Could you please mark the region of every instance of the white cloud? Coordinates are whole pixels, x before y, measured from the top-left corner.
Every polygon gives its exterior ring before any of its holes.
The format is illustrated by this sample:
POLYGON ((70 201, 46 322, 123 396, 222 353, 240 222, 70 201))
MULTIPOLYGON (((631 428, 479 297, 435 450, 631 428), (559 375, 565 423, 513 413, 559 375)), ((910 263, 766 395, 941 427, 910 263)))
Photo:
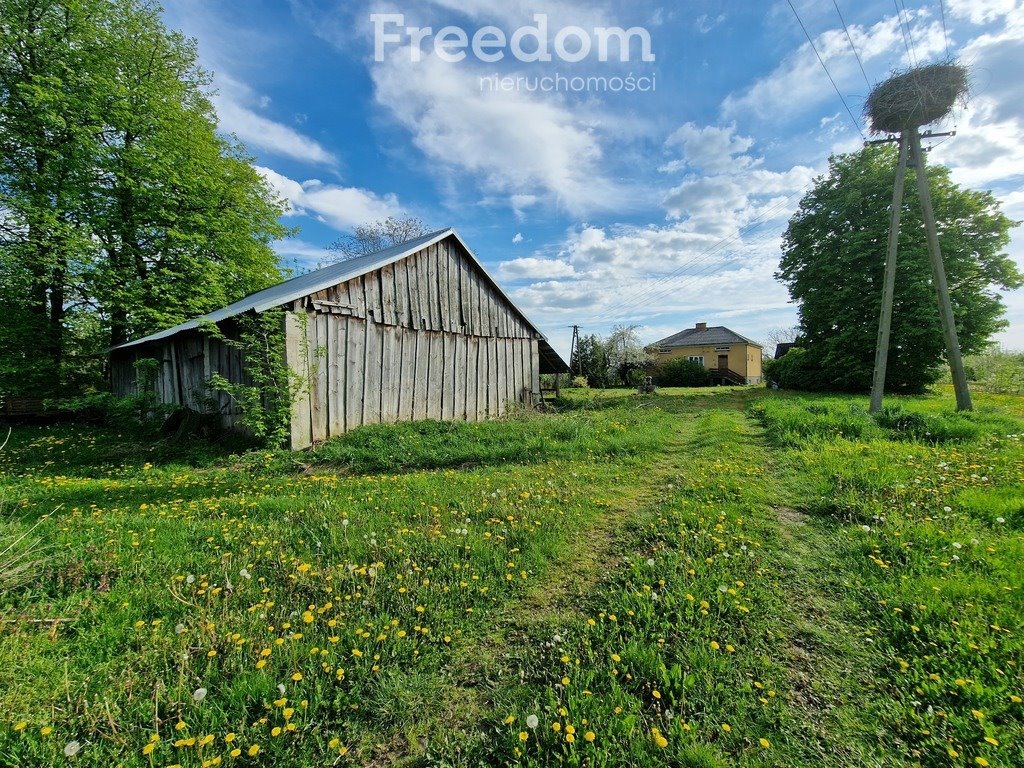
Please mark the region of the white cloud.
POLYGON ((708 14, 703 14, 696 18, 696 29, 702 34, 706 34, 714 29, 726 20, 726 14, 721 14, 714 17, 708 14))
POLYGON ((269 104, 269 99, 258 97, 247 86, 221 73, 215 80, 218 90, 213 99, 221 130, 234 134, 248 146, 257 148, 269 153, 311 163, 333 166, 337 161, 335 156, 318 142, 291 128, 254 111, 253 106, 265 109, 269 104))
POLYGON ((682 159, 671 162, 660 169, 667 172, 677 171, 688 166, 693 169, 712 173, 739 170, 759 162, 745 153, 754 145, 754 138, 737 135, 735 123, 727 126, 710 126, 700 127, 688 121, 668 137, 666 147, 681 147, 683 155, 682 159))
POLYGON ((1019 0, 946 0, 950 13, 953 17, 968 20, 973 24, 978 25, 997 21, 1021 10, 1021 4, 1019 0))
POLYGON ((512 239, 513 244, 518 244, 523 242, 524 238, 521 232, 517 232, 512 239))
POLYGON ((277 240, 272 244, 272 248, 286 265, 290 262, 296 262, 301 269, 313 268, 320 263, 336 258, 330 251, 323 247, 298 239, 277 240))
POLYGON ((543 259, 531 257, 526 257, 502 262, 499 267, 499 276, 505 279, 512 280, 527 278, 538 280, 542 279, 574 276, 575 272, 574 267, 566 261, 555 259, 543 259))
POLYGON ((401 207, 395 194, 380 195, 368 190, 325 183, 314 179, 299 182, 265 167, 256 166, 256 170, 262 174, 267 181, 290 205, 292 215, 310 215, 337 229, 345 230, 364 223, 402 214, 401 207))
POLYGON ((487 193, 506 196, 517 211, 545 196, 570 213, 621 206, 622 197, 603 172, 603 151, 593 123, 583 108, 572 109, 555 99, 546 100, 527 92, 481 89, 480 75, 464 64, 451 66, 430 55, 413 64, 407 54, 395 55, 372 69, 377 101, 390 110, 396 119, 412 133, 413 142, 437 167, 453 173, 472 174, 487 193))

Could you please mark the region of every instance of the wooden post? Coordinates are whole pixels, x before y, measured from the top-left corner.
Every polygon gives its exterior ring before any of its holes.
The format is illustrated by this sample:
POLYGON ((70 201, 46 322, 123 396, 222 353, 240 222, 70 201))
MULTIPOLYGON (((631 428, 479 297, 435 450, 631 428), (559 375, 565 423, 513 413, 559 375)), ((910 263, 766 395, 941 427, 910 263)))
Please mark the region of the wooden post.
POLYGON ((918 131, 914 129, 911 133, 911 146, 917 176, 919 195, 925 227, 934 283, 936 288, 948 359, 952 375, 958 411, 972 410, 972 403, 958 339, 940 247, 925 166, 925 160, 918 131))
POLYGON ((887 255, 885 266, 881 309, 870 403, 870 412, 875 413, 881 410, 883 398, 886 374, 895 280, 901 212, 907 164, 908 140, 905 134, 901 134, 899 145, 899 157, 895 177, 887 255))

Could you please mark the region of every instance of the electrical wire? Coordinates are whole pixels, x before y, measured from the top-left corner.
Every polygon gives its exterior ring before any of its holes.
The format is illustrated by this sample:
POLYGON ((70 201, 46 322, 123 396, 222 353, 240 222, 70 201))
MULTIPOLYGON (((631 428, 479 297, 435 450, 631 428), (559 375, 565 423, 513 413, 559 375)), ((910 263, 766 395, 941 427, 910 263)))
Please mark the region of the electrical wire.
POLYGON ((866 141, 866 137, 860 125, 839 89, 835 81, 824 62, 796 9, 791 0, 787 0, 788 4, 791 9, 813 50, 819 62, 844 106, 862 139, 866 141))
MULTIPOLYGON (((651 297, 661 292, 656 287, 682 275, 687 270, 700 263, 704 262, 731 242, 751 232, 759 226, 771 220, 773 214, 788 204, 793 197, 805 191, 811 185, 809 183, 764 212, 729 236, 721 239, 652 283, 627 296, 615 306, 594 317, 598 320, 612 319, 625 311, 632 310, 650 301, 651 297)), ((670 286, 670 291, 676 286, 670 286)))
POLYGON ((866 72, 861 58, 857 50, 853 41, 847 25, 839 8, 837 0, 832 0, 849 43, 862 73, 866 84, 870 91, 871 84, 866 72))
POLYGON ((941 24, 944 38, 945 53, 947 61, 950 59, 949 44, 946 25, 946 20, 943 0, 939 0, 941 24))
POLYGON ((900 27, 909 61, 915 66, 917 66, 916 57, 912 52, 911 47, 912 40, 908 34, 909 22, 905 28, 904 23, 904 19, 901 13, 900 6, 900 0, 893 0, 894 6, 897 16, 897 20, 900 27))

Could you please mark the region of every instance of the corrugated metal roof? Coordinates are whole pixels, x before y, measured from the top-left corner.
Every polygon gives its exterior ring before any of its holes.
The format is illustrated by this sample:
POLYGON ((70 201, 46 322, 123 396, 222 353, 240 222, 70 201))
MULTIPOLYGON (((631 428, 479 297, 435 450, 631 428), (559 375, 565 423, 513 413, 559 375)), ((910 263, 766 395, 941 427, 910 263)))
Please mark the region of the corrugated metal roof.
POLYGON ((378 252, 334 264, 288 280, 255 293, 222 308, 167 329, 114 347, 112 351, 163 340, 182 332, 199 328, 202 323, 217 323, 248 311, 261 312, 288 304, 298 299, 374 271, 405 258, 450 236, 457 240, 493 287, 540 337, 542 373, 568 372, 569 367, 548 343, 546 338, 500 287, 468 246, 453 228, 447 228, 378 252), (542 370, 546 364, 551 370, 542 370))
POLYGON ((674 347, 716 345, 739 343, 745 343, 754 345, 760 348, 760 344, 723 326, 714 326, 704 329, 690 328, 654 343, 652 347, 674 347))

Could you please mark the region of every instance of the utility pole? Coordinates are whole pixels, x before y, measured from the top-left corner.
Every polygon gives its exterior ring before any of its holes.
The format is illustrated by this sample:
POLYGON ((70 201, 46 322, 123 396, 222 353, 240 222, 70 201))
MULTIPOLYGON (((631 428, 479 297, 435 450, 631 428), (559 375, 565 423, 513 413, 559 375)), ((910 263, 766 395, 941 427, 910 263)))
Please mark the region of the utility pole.
POLYGON ((921 146, 921 138, 934 138, 942 136, 955 136, 956 132, 920 134, 915 127, 902 132, 900 136, 865 142, 870 145, 900 142, 899 159, 896 172, 880 317, 870 404, 870 412, 875 413, 881 410, 885 383, 894 295, 900 219, 907 167, 915 167, 934 284, 936 290, 947 355, 951 370, 958 410, 972 410, 972 403, 959 345, 945 273, 926 173, 924 152, 921 146))
POLYGON ((582 375, 582 373, 574 370, 574 357, 578 351, 579 345, 579 325, 572 325, 573 333, 570 352, 570 373, 573 375, 582 375))

